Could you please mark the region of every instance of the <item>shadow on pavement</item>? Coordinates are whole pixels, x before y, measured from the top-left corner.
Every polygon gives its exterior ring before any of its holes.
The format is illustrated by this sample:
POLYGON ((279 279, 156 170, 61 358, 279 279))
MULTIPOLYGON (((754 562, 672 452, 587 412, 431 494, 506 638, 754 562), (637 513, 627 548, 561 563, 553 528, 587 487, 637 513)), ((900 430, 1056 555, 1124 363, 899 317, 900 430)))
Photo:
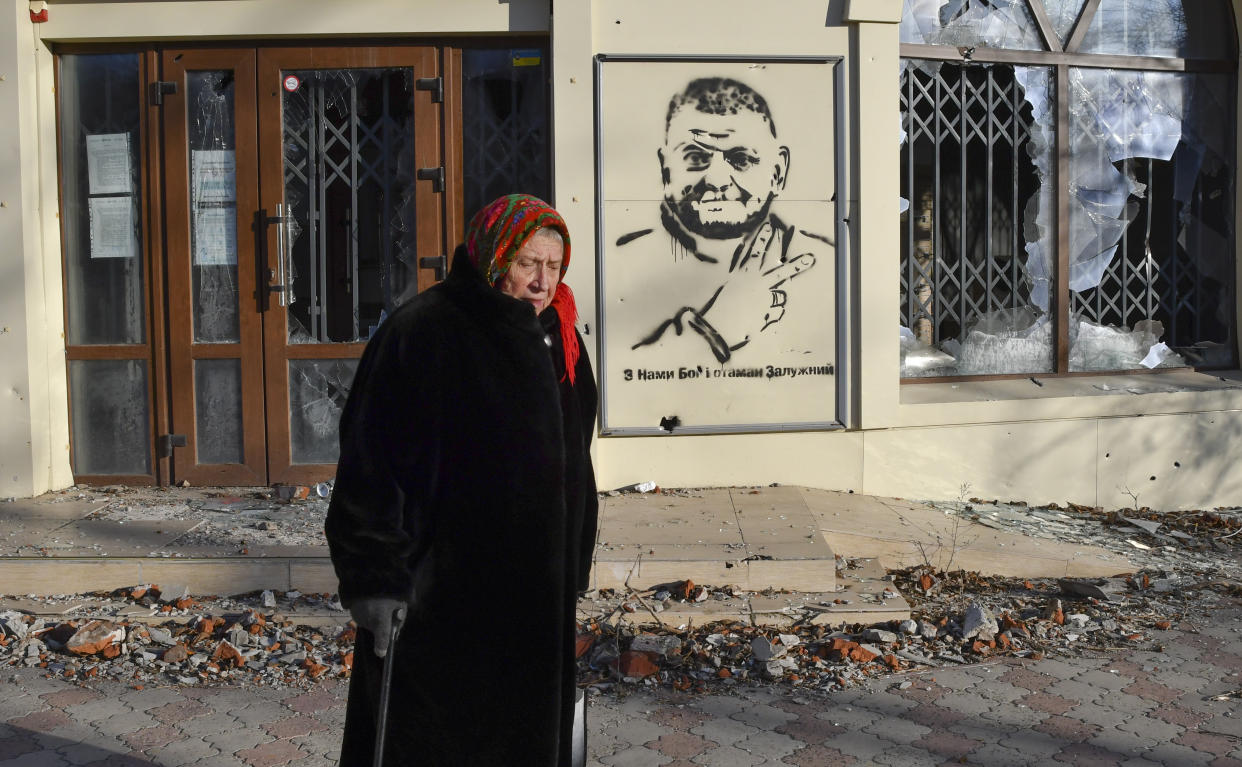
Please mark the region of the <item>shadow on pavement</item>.
MULTIPOLYGON (((82 767, 156 767, 162 763, 143 756, 119 752, 126 747, 118 741, 115 750, 67 739, 47 732, 15 725, 11 722, 7 724, 0 723, 0 765, 15 763, 46 764, 50 765, 59 763, 78 765, 82 767), (54 751, 60 759, 32 758, 32 755, 46 754, 54 751)), ((55 727, 64 726, 62 722, 49 719, 48 724, 55 727)), ((54 715, 61 712, 45 711, 44 715, 54 715)))

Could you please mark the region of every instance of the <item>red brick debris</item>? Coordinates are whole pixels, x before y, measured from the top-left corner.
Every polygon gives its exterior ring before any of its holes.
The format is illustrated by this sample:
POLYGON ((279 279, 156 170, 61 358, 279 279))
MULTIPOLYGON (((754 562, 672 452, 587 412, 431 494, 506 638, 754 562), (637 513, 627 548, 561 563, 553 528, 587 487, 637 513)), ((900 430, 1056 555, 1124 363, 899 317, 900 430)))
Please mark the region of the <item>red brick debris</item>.
MULTIPOLYGON (((656 619, 665 605, 698 601, 702 589, 710 600, 730 600, 746 593, 734 586, 715 587, 683 581, 636 591, 602 590, 598 593, 599 615, 579 622, 578 649, 580 677, 585 683, 605 688, 618 684, 640 684, 703 691, 747 681, 826 689, 848 687, 881 675, 973 663, 995 658, 1038 659, 1093 650, 1161 649, 1161 633, 1182 620, 1193 591, 1169 588, 1166 573, 1142 573, 1103 579, 1023 579, 991 578, 968 572, 933 572, 927 568, 912 568, 888 574, 895 588, 908 595, 913 606, 911 619, 866 625, 817 623, 814 609, 790 616, 783 626, 754 625, 743 620, 727 620, 675 628, 656 619)), ((1203 588, 1219 590, 1220 584, 1202 584, 1203 588)))
POLYGON ((90 605, 106 604, 128 616, 109 619, 56 618, 0 608, 0 667, 39 667, 50 676, 90 679, 101 675, 144 682, 203 684, 233 680, 275 685, 306 685, 322 679, 348 676, 352 666, 355 629, 333 595, 266 592, 226 599, 212 596, 191 597, 183 592, 164 594, 157 585, 145 585, 88 596, 90 605), (296 624, 282 613, 309 607, 337 611, 343 625, 315 627, 296 624))

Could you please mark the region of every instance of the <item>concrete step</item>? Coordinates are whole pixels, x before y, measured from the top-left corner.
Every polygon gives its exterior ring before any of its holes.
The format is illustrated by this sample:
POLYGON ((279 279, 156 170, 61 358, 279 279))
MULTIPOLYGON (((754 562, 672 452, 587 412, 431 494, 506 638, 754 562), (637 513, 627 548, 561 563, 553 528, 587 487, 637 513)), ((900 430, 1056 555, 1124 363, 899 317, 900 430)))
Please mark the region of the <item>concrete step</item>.
MULTIPOLYGON (((849 567, 835 575, 836 588, 831 591, 798 591, 784 588, 783 593, 750 593, 726 599, 710 599, 697 603, 685 603, 670 600, 662 610, 652 613, 649 595, 640 602, 623 587, 618 587, 618 596, 610 600, 589 599, 579 602, 580 618, 614 615, 636 625, 663 625, 674 629, 723 621, 760 626, 789 626, 799 622, 838 628, 845 624, 871 624, 884 621, 903 620, 910 618, 910 605, 887 578, 883 566, 875 559, 849 560, 849 567), (638 607, 632 612, 617 609, 621 603, 627 601, 638 607)), ((632 591, 644 591, 647 587, 639 588, 631 581, 632 591)))
POLYGON ((16 595, 39 595, 89 593, 146 584, 185 585, 193 595, 230 595, 262 590, 336 593, 337 579, 325 549, 322 556, 278 557, 274 556, 195 558, 120 557, 0 557, 0 592, 16 595))

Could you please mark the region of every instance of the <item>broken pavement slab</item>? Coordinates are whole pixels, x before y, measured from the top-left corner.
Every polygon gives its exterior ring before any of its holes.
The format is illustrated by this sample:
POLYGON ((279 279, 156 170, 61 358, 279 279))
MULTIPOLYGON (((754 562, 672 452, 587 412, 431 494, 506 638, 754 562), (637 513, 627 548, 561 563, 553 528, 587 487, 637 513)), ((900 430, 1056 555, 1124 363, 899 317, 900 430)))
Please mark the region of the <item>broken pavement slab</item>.
POLYGON ((834 591, 836 569, 834 552, 818 533, 816 520, 793 487, 755 489, 731 488, 607 495, 601 499, 593 584, 594 588, 643 588, 684 578, 703 583, 734 583, 752 591, 772 587, 811 591, 834 591))
POLYGON ((934 506, 896 499, 803 488, 799 491, 817 519, 826 541, 836 551, 852 557, 876 557, 889 570, 928 564, 940 570, 960 569, 1010 577, 1107 577, 1136 569, 1131 559, 1101 546, 1033 537, 990 527, 960 516, 948 514, 934 506))
POLYGON ((838 573, 838 590, 825 593, 811 593, 801 592, 768 596, 757 595, 750 600, 752 619, 755 625, 777 626, 805 622, 815 625, 836 626, 859 623, 868 624, 889 621, 902 621, 910 618, 911 608, 877 560, 871 559, 849 560, 849 565, 838 573))

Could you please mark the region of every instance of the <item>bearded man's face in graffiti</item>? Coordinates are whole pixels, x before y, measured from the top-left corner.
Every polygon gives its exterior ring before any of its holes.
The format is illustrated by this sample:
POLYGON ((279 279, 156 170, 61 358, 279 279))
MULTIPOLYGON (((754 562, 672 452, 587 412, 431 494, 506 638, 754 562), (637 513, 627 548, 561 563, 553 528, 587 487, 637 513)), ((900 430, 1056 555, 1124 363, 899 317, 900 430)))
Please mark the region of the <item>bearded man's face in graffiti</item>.
POLYGON ((788 172, 789 150, 778 142, 768 119, 756 112, 743 108, 732 114, 708 114, 688 106, 682 106, 669 119, 665 146, 659 152, 666 201, 682 225, 691 233, 713 239, 730 239, 740 237, 756 229, 766 217, 772 201, 784 186, 788 172))

